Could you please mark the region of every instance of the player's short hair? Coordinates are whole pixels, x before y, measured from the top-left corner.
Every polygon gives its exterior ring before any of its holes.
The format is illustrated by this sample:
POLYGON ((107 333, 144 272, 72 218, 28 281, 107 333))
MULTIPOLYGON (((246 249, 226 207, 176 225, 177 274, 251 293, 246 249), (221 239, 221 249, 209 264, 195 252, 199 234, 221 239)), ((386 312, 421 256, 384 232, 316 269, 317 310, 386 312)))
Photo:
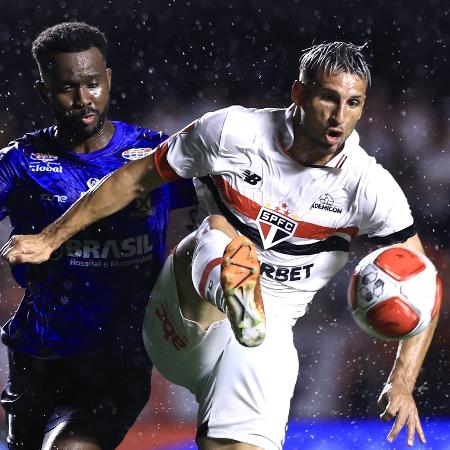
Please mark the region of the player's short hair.
POLYGON ((371 76, 369 67, 362 53, 366 45, 358 46, 351 43, 339 42, 332 42, 315 45, 304 50, 301 55, 299 61, 299 80, 306 84, 315 78, 319 68, 323 70, 328 75, 335 73, 346 72, 356 76, 365 81, 367 88, 371 83, 371 76))
POLYGON ((106 61, 107 40, 105 36, 98 28, 83 22, 63 22, 48 28, 42 31, 33 42, 31 51, 34 59, 42 72, 49 60, 54 53, 66 52, 70 53, 75 52, 80 52, 94 48, 98 48, 106 61))

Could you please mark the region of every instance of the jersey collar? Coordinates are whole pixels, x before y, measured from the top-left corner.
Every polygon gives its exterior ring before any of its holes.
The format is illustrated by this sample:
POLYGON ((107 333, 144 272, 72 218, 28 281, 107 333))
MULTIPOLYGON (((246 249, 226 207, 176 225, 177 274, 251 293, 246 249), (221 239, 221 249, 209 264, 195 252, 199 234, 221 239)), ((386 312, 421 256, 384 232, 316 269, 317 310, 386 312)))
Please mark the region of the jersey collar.
MULTIPOLYGON (((346 161, 349 157, 359 145, 359 136, 355 129, 353 131, 344 143, 344 148, 336 155, 321 167, 325 167, 341 169, 346 161)), ((295 111, 296 105, 293 104, 285 110, 284 122, 279 133, 279 143, 285 153, 292 145, 294 140, 293 117, 295 111)))

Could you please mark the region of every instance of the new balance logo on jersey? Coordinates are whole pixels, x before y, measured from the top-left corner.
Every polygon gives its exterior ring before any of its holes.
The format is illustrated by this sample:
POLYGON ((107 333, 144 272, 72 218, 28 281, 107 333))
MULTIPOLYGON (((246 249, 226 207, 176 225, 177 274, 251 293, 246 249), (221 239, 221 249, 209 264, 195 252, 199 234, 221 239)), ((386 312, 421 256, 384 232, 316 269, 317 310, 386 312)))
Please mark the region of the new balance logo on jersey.
POLYGON ((244 170, 241 174, 242 179, 249 184, 254 186, 258 184, 262 179, 262 177, 256 174, 251 172, 248 170, 244 170))
POLYGON ((260 234, 263 243, 264 249, 268 249, 281 242, 293 237, 298 224, 297 222, 287 216, 266 208, 261 208, 261 209, 256 220, 260 234))
POLYGON ((326 193, 319 198, 319 202, 315 202, 312 206, 312 208, 325 210, 330 212, 340 214, 342 213, 342 209, 334 205, 334 200, 331 196, 330 194, 326 193))

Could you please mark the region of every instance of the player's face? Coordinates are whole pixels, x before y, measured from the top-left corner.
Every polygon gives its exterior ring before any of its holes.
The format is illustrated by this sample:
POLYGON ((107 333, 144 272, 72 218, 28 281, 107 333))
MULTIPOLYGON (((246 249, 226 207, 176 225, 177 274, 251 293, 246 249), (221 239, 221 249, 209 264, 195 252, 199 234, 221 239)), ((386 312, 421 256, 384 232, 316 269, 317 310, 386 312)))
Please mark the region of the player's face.
POLYGON ((107 115, 109 103, 109 95, 111 83, 111 70, 106 68, 105 61, 100 51, 96 47, 85 51, 73 53, 55 53, 52 57, 50 67, 43 71, 43 80, 37 86, 42 97, 50 106, 54 114, 59 127, 63 128, 66 133, 70 133, 77 142, 89 139, 101 133, 107 115))
POLYGON ((318 150, 325 154, 334 154, 341 146, 354 129, 362 114, 366 91, 366 82, 360 78, 345 71, 328 75, 322 71, 318 71, 315 80, 311 80, 306 86, 299 82, 300 96, 294 97, 295 83, 293 89, 293 99, 302 109, 301 122, 304 135, 318 150))

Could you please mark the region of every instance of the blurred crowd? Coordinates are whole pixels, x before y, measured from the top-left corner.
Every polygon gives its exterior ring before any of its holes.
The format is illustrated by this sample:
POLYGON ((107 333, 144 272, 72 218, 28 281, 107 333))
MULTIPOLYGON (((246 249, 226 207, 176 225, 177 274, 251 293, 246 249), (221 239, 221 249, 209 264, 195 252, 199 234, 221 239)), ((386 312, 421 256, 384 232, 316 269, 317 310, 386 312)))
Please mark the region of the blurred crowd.
MULTIPOLYGON (((100 26, 110 39, 109 61, 113 71, 111 118, 137 122, 151 128, 174 132, 203 113, 233 104, 256 107, 288 107, 290 85, 296 76, 298 52, 313 42, 328 40, 349 40, 358 43, 368 42, 369 58, 373 67, 373 85, 369 90, 365 113, 358 127, 362 146, 392 173, 406 193, 428 254, 440 269, 444 284, 444 299, 440 323, 417 384, 418 404, 424 415, 449 415, 450 382, 448 376, 450 361, 449 278, 450 252, 450 91, 444 74, 449 28, 449 7, 437 0, 424 1, 414 10, 403 11, 399 1, 389 2, 391 8, 383 8, 385 0, 374 1, 372 6, 354 1, 347 14, 321 11, 316 1, 238 2, 189 1, 155 2, 125 1, 116 7, 110 2, 53 2, 42 0, 35 6, 17 5, 14 11, 3 8, 0 23, 0 72, 3 82, 0 88, 0 146, 30 130, 52 123, 45 107, 40 105, 32 85, 38 76, 29 51, 31 41, 42 28, 62 20, 78 18, 100 26)), ((372 416, 376 414, 376 398, 395 353, 396 345, 371 339, 358 330, 347 309, 345 293, 350 273, 357 260, 370 249, 365 242, 354 243, 352 257, 343 272, 314 301, 307 316, 298 321, 295 330, 300 359, 300 375, 292 410, 292 418, 372 416)), ((191 397, 157 378, 158 404, 144 410, 145 420, 193 420, 195 412, 191 397)), ((0 322, 5 322, 18 304, 21 294, 5 265, 0 264, 0 322)), ((188 231, 178 225, 172 229, 170 239, 175 242, 188 231)), ((4 242, 11 231, 6 221, 0 224, 0 243, 4 242)), ((4 382, 5 356, 3 350, 0 354, 0 384, 4 382)), ((7 2, 0 0, 0 8, 7 2)))

